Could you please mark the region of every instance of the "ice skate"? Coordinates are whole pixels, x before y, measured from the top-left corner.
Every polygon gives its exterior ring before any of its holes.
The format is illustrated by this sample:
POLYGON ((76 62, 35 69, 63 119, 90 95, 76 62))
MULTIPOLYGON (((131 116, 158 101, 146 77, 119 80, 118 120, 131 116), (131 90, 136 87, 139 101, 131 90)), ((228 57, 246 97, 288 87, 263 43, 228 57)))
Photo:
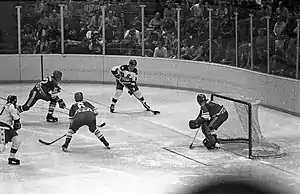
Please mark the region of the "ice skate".
POLYGON ((112 103, 110 107, 110 111, 112 114, 115 110, 115 105, 113 104, 112 103))
POLYGON ((68 152, 68 145, 66 143, 62 145, 62 151, 67 152, 68 152))
POLYGON ((20 160, 16 158, 8 158, 8 164, 13 165, 20 165, 20 160))
POLYGON ((149 105, 145 102, 144 101, 143 105, 146 110, 149 111, 151 110, 149 105))
POLYGON ((52 114, 48 114, 46 118, 46 121, 49 122, 58 122, 58 118, 57 117, 53 117, 53 115, 52 114))
POLYGON ((107 149, 110 149, 109 144, 104 137, 101 137, 100 141, 104 144, 107 149))

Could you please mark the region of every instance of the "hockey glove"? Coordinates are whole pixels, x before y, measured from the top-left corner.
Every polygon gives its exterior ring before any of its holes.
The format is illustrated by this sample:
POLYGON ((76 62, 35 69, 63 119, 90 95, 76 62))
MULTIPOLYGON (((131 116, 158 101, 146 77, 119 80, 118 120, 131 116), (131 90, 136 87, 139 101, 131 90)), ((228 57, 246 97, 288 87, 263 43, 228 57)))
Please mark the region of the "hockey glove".
POLYGON ((16 120, 14 120, 13 129, 17 131, 18 130, 22 127, 21 126, 20 119, 16 120))
POLYGON ((120 74, 115 74, 117 75, 114 75, 116 79, 120 79, 121 78, 120 74))
POLYGON ((61 92, 61 88, 58 86, 56 86, 53 91, 52 94, 56 94, 61 92))
POLYGON ((128 89, 128 93, 129 95, 133 95, 134 91, 135 93, 134 87, 135 89, 136 83, 135 82, 131 82, 130 85, 130 87, 128 89))
POLYGON ((199 123, 198 125, 197 122, 194 120, 190 120, 189 123, 189 127, 192 129, 196 129, 200 127, 199 123))
POLYGON ((66 108, 66 104, 64 103, 63 99, 60 99, 56 102, 58 102, 59 106, 61 109, 65 109, 66 108))

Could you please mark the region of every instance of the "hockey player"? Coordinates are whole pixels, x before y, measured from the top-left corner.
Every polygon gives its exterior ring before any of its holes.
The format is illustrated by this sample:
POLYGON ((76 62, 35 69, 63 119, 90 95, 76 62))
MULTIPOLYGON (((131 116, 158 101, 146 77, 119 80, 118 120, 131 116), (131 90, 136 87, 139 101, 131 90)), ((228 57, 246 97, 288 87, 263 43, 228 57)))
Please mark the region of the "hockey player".
POLYGON ((62 151, 66 152, 72 138, 72 135, 76 133, 79 129, 81 127, 85 125, 87 125, 92 133, 109 149, 109 144, 101 132, 99 128, 97 128, 96 123, 96 117, 98 113, 95 107, 91 104, 83 99, 83 93, 81 92, 76 92, 74 95, 75 103, 71 107, 69 111, 69 116, 70 124, 69 129, 66 136, 65 142, 62 146, 62 151))
POLYGON ((217 129, 228 119, 228 113, 224 106, 211 101, 208 101, 205 95, 203 94, 198 94, 197 97, 197 101, 201 108, 198 117, 194 120, 190 120, 189 122, 189 126, 191 129, 195 129, 201 127, 202 127, 202 131, 206 138, 203 140, 203 144, 205 145, 207 149, 212 149, 219 148, 219 146, 216 133, 217 129))
POLYGON ((29 96, 24 105, 18 106, 18 109, 20 113, 27 111, 32 107, 33 107, 36 102, 41 99, 45 101, 50 101, 48 111, 48 113, 46 117, 46 121, 49 122, 57 122, 58 118, 53 116, 53 113, 57 103, 58 103, 60 108, 62 109, 66 108, 66 104, 64 103, 63 99, 59 98, 58 94, 61 90, 61 89, 58 85, 58 84, 61 80, 62 76, 62 72, 55 70, 52 76, 48 76, 43 80, 36 84, 30 92, 29 96))
POLYGON ((143 98, 142 94, 137 85, 137 81, 138 71, 136 67, 137 65, 137 61, 132 59, 131 59, 128 64, 112 67, 111 72, 116 79, 116 91, 112 99, 112 102, 110 106, 110 112, 114 113, 115 109, 115 106, 119 98, 122 94, 124 86, 126 86, 127 87, 129 91, 127 92, 131 95, 135 95, 142 103, 145 109, 149 111, 150 110, 150 106, 144 101, 144 96, 143 98))
POLYGON ((7 98, 7 102, 2 109, 0 113, 0 152, 2 152, 5 150, 5 146, 8 142, 12 142, 10 153, 8 160, 8 164, 14 165, 18 165, 20 164, 20 160, 15 157, 16 154, 20 146, 21 142, 17 132, 21 127, 20 118, 18 111, 16 108, 17 98, 17 96, 11 95, 10 94, 7 98))

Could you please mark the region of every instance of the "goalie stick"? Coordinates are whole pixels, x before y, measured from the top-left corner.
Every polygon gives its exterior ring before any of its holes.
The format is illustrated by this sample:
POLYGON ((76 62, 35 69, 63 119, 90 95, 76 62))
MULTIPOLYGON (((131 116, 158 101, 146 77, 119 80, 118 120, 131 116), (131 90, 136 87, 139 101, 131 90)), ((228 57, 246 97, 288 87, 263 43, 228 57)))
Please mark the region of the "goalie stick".
MULTIPOLYGON (((54 140, 50 142, 47 142, 41 139, 38 140, 39 142, 45 145, 51 145, 56 142, 65 137, 67 135, 65 134, 61 136, 54 140)), ((107 124, 104 122, 101 124, 97 126, 99 127, 103 127, 107 124)))
MULTIPOLYGON (((145 105, 139 98, 134 95, 133 95, 137 100, 141 102, 141 103, 147 110, 151 112, 155 115, 160 114, 160 111, 156 110, 152 110, 151 108, 145 106, 145 105)), ((119 82, 131 92, 133 93, 133 92, 127 85, 122 82, 123 81, 118 80, 119 82)))
POLYGON ((201 128, 198 128, 191 143, 189 147, 191 150, 192 148, 192 147, 195 141, 197 136, 200 129, 201 128))

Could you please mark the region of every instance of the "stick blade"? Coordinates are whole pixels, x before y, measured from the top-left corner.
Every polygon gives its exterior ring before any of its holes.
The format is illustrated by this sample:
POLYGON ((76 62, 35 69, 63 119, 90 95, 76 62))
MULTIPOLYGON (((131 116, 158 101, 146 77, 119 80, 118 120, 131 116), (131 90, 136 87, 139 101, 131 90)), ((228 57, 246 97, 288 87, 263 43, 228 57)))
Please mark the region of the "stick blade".
POLYGON ((39 139, 38 141, 43 144, 46 145, 51 145, 51 143, 43 141, 44 140, 39 139))
POLYGON ((189 148, 192 149, 193 144, 190 144, 189 148))
POLYGON ((154 116, 155 115, 160 114, 160 111, 153 111, 154 116))

